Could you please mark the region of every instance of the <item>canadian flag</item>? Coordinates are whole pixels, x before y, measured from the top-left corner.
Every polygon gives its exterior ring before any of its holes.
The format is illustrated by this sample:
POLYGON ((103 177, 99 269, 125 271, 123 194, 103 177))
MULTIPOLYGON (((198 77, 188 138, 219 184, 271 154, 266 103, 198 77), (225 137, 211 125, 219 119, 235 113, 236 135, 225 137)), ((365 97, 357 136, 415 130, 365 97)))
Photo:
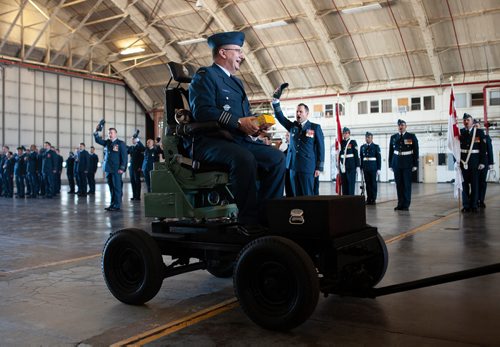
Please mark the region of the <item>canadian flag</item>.
POLYGON ((447 146, 449 150, 453 155, 455 159, 455 178, 454 197, 458 199, 461 189, 462 191, 462 184, 463 180, 462 173, 460 167, 461 151, 460 146, 460 142, 459 138, 460 134, 459 129, 457 123, 457 118, 453 88, 453 85, 451 88, 450 101, 449 112, 448 125, 448 129, 447 146))
MULTIPOLYGON (((342 136, 342 130, 340 122, 339 113, 339 103, 337 100, 336 107, 336 118, 337 132, 337 136, 335 144, 335 148, 337 156, 337 168, 341 167, 340 166, 340 154, 339 156, 341 146, 342 136)), ((336 190, 335 190, 338 195, 342 195, 341 176, 339 171, 338 170, 336 177, 336 190)))

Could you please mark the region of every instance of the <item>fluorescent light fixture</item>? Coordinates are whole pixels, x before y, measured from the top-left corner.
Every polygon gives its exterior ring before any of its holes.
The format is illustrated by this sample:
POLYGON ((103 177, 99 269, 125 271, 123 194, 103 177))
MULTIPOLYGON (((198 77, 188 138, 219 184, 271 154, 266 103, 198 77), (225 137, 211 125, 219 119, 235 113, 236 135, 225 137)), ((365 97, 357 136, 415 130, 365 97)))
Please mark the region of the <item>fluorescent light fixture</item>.
POLYGON ((144 52, 146 50, 142 47, 130 47, 126 49, 125 49, 120 52, 121 55, 127 55, 144 52))
POLYGON ((373 3, 367 5, 356 7, 343 9, 340 11, 344 14, 350 14, 368 11, 377 9, 381 9, 382 7, 380 3, 373 3))
POLYGON ((179 45, 188 45, 198 43, 205 42, 206 40, 206 38, 196 38, 194 39, 190 39, 178 42, 179 45))
POLYGON ((265 29, 282 26, 288 25, 288 23, 284 20, 280 20, 276 21, 262 24, 258 24, 253 26, 254 29, 265 29))

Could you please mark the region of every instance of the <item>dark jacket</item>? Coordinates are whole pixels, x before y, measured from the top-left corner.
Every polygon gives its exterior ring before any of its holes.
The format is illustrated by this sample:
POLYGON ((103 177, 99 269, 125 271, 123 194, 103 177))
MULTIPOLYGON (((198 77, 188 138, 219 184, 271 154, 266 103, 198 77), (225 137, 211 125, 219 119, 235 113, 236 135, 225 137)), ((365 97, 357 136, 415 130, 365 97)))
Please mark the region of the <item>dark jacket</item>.
POLYGON ((88 172, 89 170, 90 160, 90 156, 88 151, 84 150, 80 150, 78 154, 78 172, 81 173, 88 172))
POLYGON ((377 144, 373 143, 369 144, 366 143, 361 146, 360 153, 360 162, 361 168, 365 171, 376 171, 381 169, 381 152, 380 148, 377 144))
POLYGON ((109 173, 117 173, 119 169, 125 172, 127 167, 127 146, 122 140, 116 139, 112 142, 109 138, 105 140, 100 137, 98 132, 95 132, 94 135, 95 142, 103 146, 104 148, 104 161, 103 159, 104 172, 109 173))
POLYGON ((52 150, 45 150, 41 153, 42 157, 42 170, 43 174, 47 174, 52 173, 57 170, 58 164, 58 156, 56 152, 52 150))
POLYGON ((152 149, 148 148, 145 149, 144 154, 144 159, 142 165, 142 171, 145 172, 151 171, 153 169, 153 165, 154 163, 159 161, 159 155, 161 151, 160 147, 155 145, 152 149))
POLYGON ((89 173, 95 174, 97 170, 98 166, 99 159, 96 153, 89 153, 89 173))
POLYGON ((130 169, 134 171, 139 171, 142 167, 143 162, 144 158, 144 153, 145 147, 139 140, 135 145, 131 146, 127 146, 127 150, 129 155, 130 155, 130 169))
POLYGON ((389 146, 389 158, 388 156, 389 163, 389 167, 395 169, 402 168, 400 169, 405 169, 414 167, 418 167, 419 150, 418 141, 416 137, 413 133, 405 132, 402 136, 399 132, 391 136, 389 146))
POLYGON ((66 161, 66 172, 68 177, 73 177, 74 175, 74 170, 75 160, 74 156, 69 156, 66 161))
POLYGON ((461 165, 463 169, 463 162, 467 161, 468 152, 473 140, 472 151, 470 157, 467 163, 468 167, 471 168, 477 169, 480 163, 486 166, 488 164, 487 153, 487 148, 485 135, 483 129, 476 129, 476 133, 473 139, 473 128, 469 132, 466 128, 462 128, 460 131, 461 165))
POLYGON ((14 174, 17 176, 25 176, 26 174, 26 160, 27 156, 26 153, 21 154, 23 155, 15 155, 15 159, 14 174))
POLYGON ((340 166, 344 165, 344 154, 345 156, 345 170, 348 171, 354 170, 360 166, 359 161, 359 157, 358 146, 356 141, 351 139, 350 143, 348 138, 347 140, 342 140, 339 154, 340 158, 340 166))

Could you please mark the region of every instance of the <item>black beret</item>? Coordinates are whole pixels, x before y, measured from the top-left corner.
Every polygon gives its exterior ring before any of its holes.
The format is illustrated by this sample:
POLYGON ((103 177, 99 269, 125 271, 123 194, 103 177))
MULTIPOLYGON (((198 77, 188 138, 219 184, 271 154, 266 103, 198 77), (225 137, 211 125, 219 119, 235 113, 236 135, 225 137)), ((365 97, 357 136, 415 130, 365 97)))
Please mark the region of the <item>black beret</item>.
POLYGON ((350 129, 346 127, 344 127, 342 131, 344 133, 349 132, 350 134, 350 129))
POLYGON ((365 137, 372 136, 374 135, 370 132, 366 132, 365 137))

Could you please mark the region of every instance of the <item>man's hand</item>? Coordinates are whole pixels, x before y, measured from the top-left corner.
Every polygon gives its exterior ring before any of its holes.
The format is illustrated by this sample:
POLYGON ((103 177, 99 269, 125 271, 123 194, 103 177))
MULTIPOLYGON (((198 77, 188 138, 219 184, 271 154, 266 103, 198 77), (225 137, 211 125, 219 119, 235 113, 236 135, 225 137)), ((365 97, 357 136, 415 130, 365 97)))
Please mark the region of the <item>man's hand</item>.
POLYGON ((380 176, 380 170, 377 170, 376 175, 379 176, 380 176))
POLYGON ((489 170, 493 170, 494 169, 494 165, 492 164, 489 165, 489 170))
POLYGON ((116 172, 118 172, 118 174, 123 174, 124 171, 120 169, 116 172))
POLYGON ((314 177, 318 177, 320 175, 320 171, 319 170, 315 170, 314 175, 314 177))
POLYGON ((244 117, 239 119, 240 126, 239 129, 243 132, 248 135, 253 135, 258 133, 260 129, 258 125, 257 126, 256 118, 258 117, 252 116, 248 117, 244 117))
POLYGON ((413 172, 417 171, 417 167, 412 167, 412 172, 413 172))
POLYGON ((478 169, 479 170, 483 170, 485 167, 485 165, 483 164, 479 164, 478 169))

